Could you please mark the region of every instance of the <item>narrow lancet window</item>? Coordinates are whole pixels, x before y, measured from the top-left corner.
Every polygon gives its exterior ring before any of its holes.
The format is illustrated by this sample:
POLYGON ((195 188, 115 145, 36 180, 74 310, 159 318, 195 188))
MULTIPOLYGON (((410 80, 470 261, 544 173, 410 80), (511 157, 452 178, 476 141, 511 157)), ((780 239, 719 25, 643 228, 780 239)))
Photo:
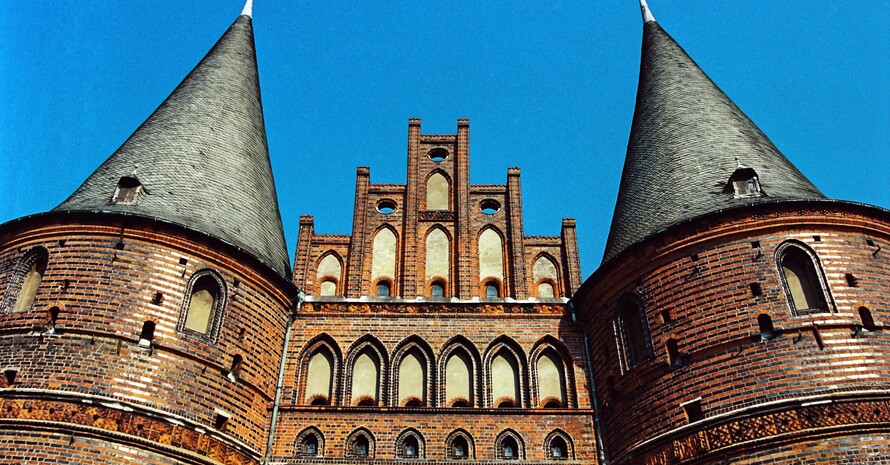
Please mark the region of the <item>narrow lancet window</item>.
POLYGON ((642 308, 638 305, 634 299, 627 298, 620 305, 618 315, 618 327, 620 334, 620 339, 625 357, 626 367, 631 368, 651 358, 652 356, 651 346, 649 342, 648 330, 644 318, 642 308))
POLYGON ((2 306, 2 311, 11 311, 12 313, 25 312, 31 309, 43 279, 48 262, 48 250, 39 246, 31 249, 23 255, 11 277, 6 292, 3 297, 2 306))
POLYGON ((218 332, 219 322, 224 304, 225 293, 223 281, 213 271, 205 270, 194 275, 190 283, 184 302, 183 316, 180 320, 179 330, 198 334, 213 339, 218 332))
POLYGON ((828 311, 827 300, 822 285, 821 273, 814 255, 800 245, 791 243, 781 245, 777 252, 778 260, 786 296, 792 308, 793 313, 797 315, 809 313, 828 311))

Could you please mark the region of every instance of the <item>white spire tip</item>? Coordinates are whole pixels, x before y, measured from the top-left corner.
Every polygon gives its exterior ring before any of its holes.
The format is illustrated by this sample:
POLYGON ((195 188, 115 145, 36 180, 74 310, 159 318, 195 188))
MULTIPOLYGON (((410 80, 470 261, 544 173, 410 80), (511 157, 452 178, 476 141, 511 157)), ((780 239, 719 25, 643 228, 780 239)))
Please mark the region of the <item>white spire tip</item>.
POLYGON ((643 19, 644 23, 652 22, 656 21, 650 10, 646 0, 640 0, 640 6, 643 19))
POLYGON ((251 0, 246 0, 246 2, 243 9, 241 13, 241 15, 245 15, 249 17, 252 17, 252 5, 253 1, 251 0))

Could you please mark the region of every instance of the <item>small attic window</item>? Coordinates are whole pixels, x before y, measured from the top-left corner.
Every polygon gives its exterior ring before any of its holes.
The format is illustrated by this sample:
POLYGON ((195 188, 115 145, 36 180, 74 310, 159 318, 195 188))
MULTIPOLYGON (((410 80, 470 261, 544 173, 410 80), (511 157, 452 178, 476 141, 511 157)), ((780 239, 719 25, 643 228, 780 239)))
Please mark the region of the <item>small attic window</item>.
POLYGON ((143 191, 143 187, 139 180, 133 176, 124 176, 118 181, 113 198, 113 203, 124 204, 132 204, 137 202, 139 194, 143 191))
POLYGON ((741 166, 739 166, 730 177, 728 182, 724 189, 724 192, 733 192, 735 198, 748 198, 761 197, 763 194, 758 176, 754 169, 741 166))

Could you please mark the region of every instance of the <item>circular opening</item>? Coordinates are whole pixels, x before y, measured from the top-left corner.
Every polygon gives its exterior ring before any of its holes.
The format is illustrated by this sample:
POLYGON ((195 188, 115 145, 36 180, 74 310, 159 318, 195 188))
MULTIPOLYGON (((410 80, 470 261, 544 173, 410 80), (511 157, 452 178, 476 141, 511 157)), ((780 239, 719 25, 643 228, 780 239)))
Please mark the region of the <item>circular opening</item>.
POLYGON ((440 163, 449 157, 448 151, 442 148, 437 148, 430 151, 428 155, 431 160, 437 163, 440 163))
POLYGON ((487 199, 480 202, 480 210, 485 214, 492 215, 500 211, 502 205, 497 200, 491 199, 487 199))
POLYGON ((396 204, 393 200, 385 199, 378 202, 376 207, 377 211, 383 214, 389 214, 393 213, 396 209, 396 204))

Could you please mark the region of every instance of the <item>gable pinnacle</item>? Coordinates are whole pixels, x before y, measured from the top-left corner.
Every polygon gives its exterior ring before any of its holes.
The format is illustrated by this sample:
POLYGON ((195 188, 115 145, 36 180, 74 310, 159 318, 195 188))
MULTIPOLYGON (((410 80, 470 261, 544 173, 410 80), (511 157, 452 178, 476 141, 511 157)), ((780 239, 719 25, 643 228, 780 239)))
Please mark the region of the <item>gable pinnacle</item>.
POLYGON ((247 16, 252 18, 252 5, 253 1, 251 0, 246 0, 246 2, 243 9, 241 13, 241 15, 247 16))
POLYGON ((646 0, 640 0, 640 6, 643 19, 644 23, 655 22, 655 19, 650 10, 646 0))

